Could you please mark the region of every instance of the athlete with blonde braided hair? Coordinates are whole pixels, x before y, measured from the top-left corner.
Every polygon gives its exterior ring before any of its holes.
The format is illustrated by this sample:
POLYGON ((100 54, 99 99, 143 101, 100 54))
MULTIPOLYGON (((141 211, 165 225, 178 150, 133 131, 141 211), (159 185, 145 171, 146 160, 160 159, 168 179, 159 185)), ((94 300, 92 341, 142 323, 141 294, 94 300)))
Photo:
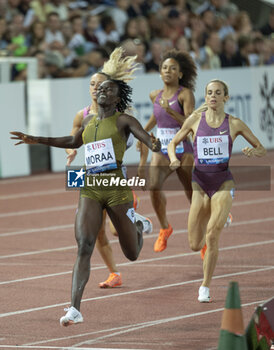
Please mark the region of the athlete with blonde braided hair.
MULTIPOLYGON (((91 98, 91 104, 78 112, 75 117, 73 123, 73 127, 71 133, 72 136, 76 135, 82 125, 83 120, 89 115, 93 114, 97 114, 98 109, 97 100, 97 90, 100 84, 109 78, 126 82, 128 82, 134 78, 133 73, 138 69, 138 65, 135 60, 137 56, 123 56, 124 51, 120 46, 112 52, 108 61, 104 63, 102 70, 92 75, 90 81, 90 86, 89 90, 91 98)), ((111 288, 119 286, 122 284, 121 274, 118 270, 116 263, 115 263, 111 246, 105 232, 106 216, 106 212, 104 209, 102 225, 96 241, 96 246, 100 254, 109 270, 110 274, 106 281, 99 283, 99 288, 111 288)), ((77 154, 77 149, 67 149, 67 165, 69 166, 77 154)), ((133 142, 132 134, 130 134, 127 144, 127 149, 131 146, 133 142)), ((138 199, 133 191, 134 203, 135 210, 138 205, 138 199)), ((115 236, 118 234, 110 221, 110 230, 115 236)), ((126 113, 130 114, 130 108, 128 108, 126 113)))

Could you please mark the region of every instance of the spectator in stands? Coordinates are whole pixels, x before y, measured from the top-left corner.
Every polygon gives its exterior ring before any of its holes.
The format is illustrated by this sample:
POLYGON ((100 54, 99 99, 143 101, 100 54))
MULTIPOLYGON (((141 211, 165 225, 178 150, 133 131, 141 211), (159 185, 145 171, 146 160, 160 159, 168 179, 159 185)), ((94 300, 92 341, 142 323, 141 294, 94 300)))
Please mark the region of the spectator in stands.
POLYGON ((233 6, 225 8, 224 13, 223 22, 219 30, 219 35, 221 40, 222 40, 228 35, 236 33, 234 29, 236 17, 238 12, 237 7, 234 7, 233 6))
POLYGON ((11 53, 11 55, 16 56, 24 56, 26 55, 28 50, 26 37, 24 33, 24 29, 23 24, 24 18, 22 14, 19 13, 14 15, 11 22, 9 26, 10 32, 10 44, 8 45, 8 49, 11 53))
POLYGON ((95 73, 102 68, 105 62, 109 59, 109 55, 107 51, 103 48, 99 47, 84 55, 81 60, 82 62, 87 64, 89 68, 88 67, 88 71, 87 75, 91 75, 95 73))
POLYGON ((5 17, 8 23, 10 23, 11 22, 13 17, 17 14, 20 13, 18 7, 20 3, 20 0, 8 0, 6 8, 6 12, 5 17))
POLYGON ((144 60, 145 47, 143 43, 138 39, 127 39, 121 43, 121 47, 125 50, 125 56, 133 56, 137 55, 138 69, 135 73, 135 75, 138 74, 144 74, 146 71, 144 60))
POLYGON ((3 0, 1 1, 0 2, 0 18, 2 18, 6 19, 7 7, 7 0, 3 0))
POLYGON ((31 57, 36 51, 46 51, 48 48, 48 44, 46 43, 45 36, 45 25, 44 23, 37 20, 32 25, 30 29, 29 33, 27 37, 29 50, 28 49, 28 53, 31 57))
POLYGON ((72 24, 70 20, 65 20, 67 21, 62 21, 60 30, 61 30, 64 39, 64 43, 66 47, 68 44, 71 40, 73 35, 72 24))
POLYGON ((86 44, 86 40, 84 36, 84 25, 82 16, 78 15, 74 15, 70 20, 72 25, 72 30, 73 34, 71 39, 68 44, 68 48, 76 53, 77 56, 81 56, 85 54, 85 53, 89 51, 87 46, 86 44))
POLYGON ((96 34, 96 30, 98 30, 100 25, 99 17, 96 15, 88 15, 86 18, 86 24, 84 30, 84 34, 86 41, 86 42, 90 43, 90 47, 93 48, 97 47, 99 44, 98 38, 97 38, 96 34))
POLYGON ((221 61, 219 57, 219 55, 221 52, 221 41, 219 37, 218 32, 214 31, 212 31, 208 36, 206 40, 205 46, 200 49, 199 62, 201 68, 204 69, 219 69, 221 66, 221 61))
POLYGON ((136 48, 136 54, 137 56, 136 61, 139 65, 139 69, 135 72, 138 74, 144 74, 146 70, 145 66, 146 48, 146 47, 143 41, 139 39, 134 39, 133 41, 136 48))
POLYGON ((251 66, 259 66, 263 64, 264 59, 265 45, 265 41, 262 35, 256 35, 252 40, 252 53, 250 53, 248 57, 251 66))
POLYGON ((179 38, 178 39, 175 44, 175 48, 180 51, 183 52, 189 52, 190 54, 190 46, 189 41, 186 37, 182 36, 179 38))
POLYGON ((130 5, 128 8, 127 12, 129 17, 147 16, 148 12, 149 12, 150 6, 147 1, 143 0, 132 0, 130 1, 130 5))
POLYGON ((235 11, 239 11, 238 10, 237 4, 236 6, 235 3, 231 3, 230 0, 210 0, 202 2, 202 5, 197 8, 196 7, 195 13, 199 15, 201 15, 206 11, 212 11, 215 15, 217 17, 226 15, 226 11, 234 9, 235 11))
MULTIPOLYGON (((11 22, 9 26, 10 43, 9 43, 7 48, 9 52, 12 56, 20 57, 21 56, 26 56, 28 49, 26 35, 25 37, 23 24, 24 18, 22 14, 19 13, 14 15, 11 22)), ((16 63, 12 68, 12 80, 26 80, 26 63, 16 63)))
POLYGON ((45 56, 46 77, 49 78, 61 78, 80 77, 87 76, 89 67, 87 63, 83 62, 77 67, 75 68, 69 67, 71 68, 65 68, 65 63, 63 55, 58 51, 54 51, 48 51, 45 56))
POLYGON ((120 36, 124 35, 125 30, 125 26, 129 18, 127 11, 130 4, 130 0, 116 0, 116 5, 115 7, 111 7, 107 12, 113 19, 115 23, 116 28, 120 36))
POLYGON ((35 19, 35 13, 33 9, 31 8, 30 4, 30 0, 21 0, 18 6, 18 9, 21 14, 23 14, 24 18, 24 22, 23 24, 24 28, 28 30, 34 21, 35 19))
POLYGON ((51 0, 45 5, 46 7, 46 13, 48 14, 52 12, 54 12, 58 14, 61 21, 67 20, 68 18, 68 8, 66 2, 65 2, 62 0, 51 0))
POLYGON ((64 46, 65 40, 64 42, 64 37, 61 31, 61 23, 59 14, 55 12, 52 12, 48 14, 47 19, 46 38, 46 42, 49 44, 49 48, 53 50, 59 50, 63 48, 64 46))
POLYGON ((260 29, 261 33, 266 36, 269 36, 274 33, 274 8, 272 8, 269 14, 268 22, 260 29))
POLYGON ((238 40, 238 50, 235 56, 235 66, 250 66, 249 58, 249 54, 252 53, 253 46, 252 43, 252 39, 248 36, 244 36, 243 34, 238 40))
POLYGON ((129 18, 125 25, 124 32, 124 33, 120 39, 123 41, 129 39, 134 39, 138 37, 139 35, 138 23, 136 18, 129 18))
POLYGON ((220 55, 221 65, 222 68, 231 67, 237 66, 236 65, 235 57, 237 50, 237 42, 234 36, 232 35, 228 35, 223 39, 222 44, 222 51, 220 55))
POLYGON ((138 31, 138 38, 145 44, 146 50, 148 50, 151 40, 151 33, 149 23, 146 17, 142 16, 140 16, 136 18, 138 31))
POLYGON ((32 0, 30 4, 30 5, 34 12, 36 18, 41 22, 45 23, 47 19, 47 14, 46 5, 48 2, 48 0, 32 0))
POLYGON ((100 45, 102 46, 108 42, 109 41, 118 43, 120 39, 119 33, 118 33, 116 29, 114 20, 110 16, 106 15, 101 18, 100 25, 102 26, 96 31, 96 35, 98 39, 100 45))
POLYGON ((263 55, 263 64, 266 65, 273 65, 274 63, 274 37, 272 38, 265 38, 265 43, 263 55))
POLYGON ((180 15, 179 11, 175 8, 171 8, 167 15, 166 21, 168 26, 167 27, 168 31, 167 35, 170 40, 172 41, 173 45, 174 46, 178 38, 184 34, 182 26, 181 27, 180 15))
POLYGON ((216 25, 217 18, 216 17, 213 11, 209 10, 207 10, 202 13, 201 17, 204 23, 206 32, 209 33, 209 32, 217 30, 216 25))
POLYGON ((190 21, 191 37, 190 39, 192 43, 192 46, 194 46, 194 42, 195 42, 195 46, 202 47, 205 43, 206 34, 205 25, 200 16, 194 14, 190 14, 190 21))
POLYGON ((8 42, 6 36, 7 30, 7 26, 6 19, 2 17, 0 17, 0 50, 6 50, 8 45, 8 42))
POLYGON ((248 36, 251 34, 252 30, 252 26, 250 18, 247 12, 246 11, 242 11, 238 13, 235 19, 235 22, 234 27, 236 35, 238 39, 242 36, 248 36))
POLYGON ((146 72, 150 73, 155 72, 159 73, 159 65, 161 61, 161 56, 164 50, 164 45, 162 40, 158 39, 155 39, 151 42, 149 50, 151 54, 151 59, 145 64, 146 68, 146 72))

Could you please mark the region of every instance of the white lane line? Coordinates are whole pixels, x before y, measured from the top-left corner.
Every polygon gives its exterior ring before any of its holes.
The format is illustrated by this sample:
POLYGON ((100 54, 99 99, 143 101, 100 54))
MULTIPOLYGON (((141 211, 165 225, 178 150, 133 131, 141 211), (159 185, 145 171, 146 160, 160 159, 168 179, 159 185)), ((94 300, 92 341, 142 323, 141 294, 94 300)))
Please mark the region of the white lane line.
MULTIPOLYGON (((15 235, 24 234, 49 230, 50 231, 60 229, 68 229, 75 226, 73 225, 75 224, 69 224, 67 225, 61 225, 51 226, 40 228, 33 228, 22 230, 10 232, 1 233, 0 238, 3 237, 15 235)), ((233 208, 239 206, 249 205, 260 204, 266 203, 274 201, 274 197, 269 197, 271 198, 262 198, 254 200, 247 200, 233 203, 232 210, 233 212, 233 208)), ((171 210, 167 212, 167 215, 171 215, 188 213, 189 212, 189 208, 187 209, 171 210)), ((48 209, 52 209, 49 211, 56 211, 60 209, 57 208, 61 208, 60 210, 66 210, 63 208, 67 207, 70 209, 77 208, 77 204, 76 206, 70 205, 72 206, 67 206, 39 209, 44 212, 48 209)), ((150 213, 148 213, 142 214, 150 217, 156 217, 155 211, 150 213)), ((16 212, 13 212, 11 216, 16 215, 16 212)), ((2 215, 4 218, 5 214, 1 214, 0 214, 0 218, 1 216, 2 215)), ((29 210, 27 214, 32 214, 29 210)))
MULTIPOLYGON (((114 336, 118 336, 122 334, 133 332, 141 329, 167 323, 186 319, 194 317, 199 316, 207 315, 213 313, 220 312, 224 310, 224 308, 219 308, 217 309, 194 313, 190 314, 167 318, 148 322, 144 322, 143 324, 131 325, 129 329, 112 333, 107 335, 101 336, 91 340, 85 341, 75 344, 73 345, 75 346, 79 346, 93 344, 108 338, 110 338, 114 336)), ((241 307, 251 306, 255 304, 262 304, 266 301, 264 300, 260 301, 252 302, 241 305, 241 307)))
POLYGON ((7 237, 17 235, 33 233, 38 232, 52 231, 70 229, 74 227, 74 224, 68 224, 66 225, 62 225, 50 226, 39 228, 33 228, 22 230, 10 232, 7 232, 0 234, 0 238, 3 237, 7 237))
MULTIPOLYGON (((72 205, 62 206, 49 207, 38 209, 32 209, 23 211, 19 211, 3 213, 0 214, 0 218, 2 218, 14 216, 18 216, 36 214, 45 213, 55 211, 61 211, 69 209, 77 208, 78 206, 78 202, 74 202, 76 203, 72 205)), ((173 197, 182 196, 182 193, 178 192, 174 192, 174 193, 167 194, 167 196, 168 198, 173 197)), ((148 198, 142 197, 142 199, 146 200, 150 198, 150 196, 145 196, 148 198)), ((186 213, 188 210, 189 209, 185 209, 186 213)), ((179 212, 181 212, 180 209, 179 212)))
MULTIPOLYGON (((52 248, 44 250, 26 252, 14 254, 4 255, 0 256, 0 260, 9 258, 13 258, 17 257, 34 255, 38 254, 51 253, 64 250, 64 251, 74 249, 78 246, 74 245, 72 246, 62 247, 56 248, 52 248)), ((231 226, 237 226, 254 224, 270 222, 274 220, 274 217, 269 217, 267 218, 250 220, 246 220, 238 222, 233 222, 231 226)), ((179 234, 183 233, 187 233, 187 229, 184 229, 180 230, 174 230, 172 234, 173 236, 179 234)), ((158 234, 152 234, 144 236, 144 239, 149 239, 153 238, 158 237, 158 234)), ((74 227, 74 225, 63 225, 62 229, 63 228, 65 228, 69 229, 74 227)), ((119 243, 118 239, 113 239, 115 240, 110 240, 110 243, 119 243)), ((168 212, 169 216, 171 212, 168 212)), ((45 231, 47 231, 46 228, 45 231)))
POLYGON ((23 216, 28 215, 45 213, 52 212, 67 210, 71 210, 72 209, 76 210, 78 205, 78 203, 75 203, 77 204, 62 206, 50 207, 38 209, 34 209, 21 211, 5 213, 1 213, 0 216, 0 218, 5 218, 15 216, 23 216))
MULTIPOLYGON (((106 295, 103 296, 84 299, 81 301, 82 303, 96 300, 109 299, 107 298, 120 297, 126 295, 141 293, 151 291, 168 288, 175 287, 201 282, 204 279, 200 278, 202 279, 198 279, 181 282, 165 285, 136 290, 125 292, 120 292, 116 294, 106 295)), ((27 309, 23 310, 19 310, 11 312, 5 313, 0 314, 0 318, 2 318, 16 315, 39 311, 45 310, 58 307, 70 305, 70 302, 66 302, 62 303, 56 304, 27 309)), ((269 266, 271 267, 249 270, 251 271, 243 271, 214 276, 213 279, 220 279, 222 278, 239 276, 253 273, 264 272, 274 270, 274 266, 269 266)))
POLYGON ((67 193, 64 188, 57 188, 59 189, 54 189, 42 191, 29 192, 25 192, 16 194, 2 195, 0 196, 0 200, 21 199, 19 198, 22 198, 39 196, 48 195, 53 195, 63 193, 67 193))
MULTIPOLYGON (((2 180, 1 178, 0 182, 0 186, 3 185, 11 184, 16 183, 16 184, 19 183, 24 182, 22 183, 29 182, 51 180, 59 179, 64 178, 65 180, 65 172, 64 172, 60 173, 54 174, 53 173, 42 175, 38 175, 22 177, 9 179, 2 180)), ((64 170, 65 171, 65 167, 64 170)))
MULTIPOLYGON (((160 324, 171 322, 193 317, 206 315, 210 313, 220 312, 224 310, 224 308, 217 308, 219 309, 210 310, 202 312, 188 314, 170 318, 166 318, 157 320, 144 322, 135 324, 118 327, 97 331, 91 332, 70 336, 59 338, 51 339, 30 343, 24 345, 31 345, 42 344, 69 339, 81 338, 84 337, 91 336, 95 334, 106 333, 112 333, 105 336, 101 336, 95 339, 98 341, 103 338, 111 336, 116 331, 115 335, 139 329, 139 327, 146 328, 144 327, 154 326, 160 324)), ((252 302, 241 305, 241 308, 254 305, 259 304, 263 304, 267 301, 265 299, 260 301, 252 302)), ((80 346, 78 344, 74 346, 80 346)))
MULTIPOLYGON (((117 264, 117 266, 127 266, 146 263, 171 259, 182 257, 197 255, 200 253, 198 252, 191 252, 187 253, 183 253, 174 255, 148 259, 139 260, 132 262, 128 262, 117 264)), ((71 269, 70 271, 56 273, 36 276, 28 277, 14 280, 4 281, 0 282, 0 285, 5 285, 14 283, 23 282, 39 279, 55 277, 70 274, 72 273, 71 269)), ((262 241, 232 246, 227 247, 219 248, 219 251, 224 251, 244 248, 248 248, 257 246, 273 244, 274 240, 270 240, 266 241, 262 241)), ((93 267, 89 270, 97 270, 106 269, 105 265, 100 266, 93 267)))

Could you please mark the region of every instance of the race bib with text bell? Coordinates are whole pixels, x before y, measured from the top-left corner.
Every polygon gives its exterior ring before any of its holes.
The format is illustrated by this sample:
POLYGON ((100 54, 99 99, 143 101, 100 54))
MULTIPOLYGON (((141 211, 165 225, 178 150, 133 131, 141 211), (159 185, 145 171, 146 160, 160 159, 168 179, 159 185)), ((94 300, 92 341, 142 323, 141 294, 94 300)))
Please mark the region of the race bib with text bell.
POLYGON ((225 163, 229 161, 229 140, 228 135, 220 135, 216 136, 197 136, 197 146, 198 160, 200 164, 216 164, 225 163))

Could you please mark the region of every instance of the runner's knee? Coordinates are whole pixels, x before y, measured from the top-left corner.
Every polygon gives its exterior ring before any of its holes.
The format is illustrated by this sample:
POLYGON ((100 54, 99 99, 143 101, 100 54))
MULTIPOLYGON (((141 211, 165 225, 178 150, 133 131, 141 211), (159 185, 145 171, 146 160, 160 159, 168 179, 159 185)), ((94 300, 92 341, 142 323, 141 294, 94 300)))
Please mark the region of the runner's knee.
POLYGON ((213 229, 209 230, 208 230, 206 238, 206 242, 208 247, 212 249, 218 249, 218 235, 217 235, 215 230, 213 229))
POLYGON ((78 256, 83 256, 81 257, 87 256, 91 256, 92 253, 94 248, 95 242, 95 240, 93 239, 79 238, 78 240, 77 238, 78 250, 78 256))
POLYGON ((139 253, 134 249, 135 250, 130 250, 126 249, 128 250, 124 252, 125 255, 128 260, 133 261, 137 260, 139 253))

